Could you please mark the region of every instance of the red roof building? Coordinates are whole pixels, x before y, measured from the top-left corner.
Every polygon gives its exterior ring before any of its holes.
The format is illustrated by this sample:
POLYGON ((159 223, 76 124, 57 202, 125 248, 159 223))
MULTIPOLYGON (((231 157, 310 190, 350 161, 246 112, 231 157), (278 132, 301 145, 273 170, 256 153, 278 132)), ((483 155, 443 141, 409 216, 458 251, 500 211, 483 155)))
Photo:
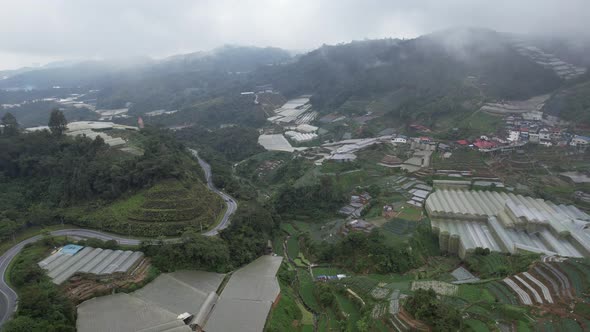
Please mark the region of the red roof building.
POLYGON ((491 141, 481 140, 477 139, 473 144, 475 146, 479 148, 480 149, 490 149, 496 147, 497 145, 496 143, 491 141))
POLYGON ((455 142, 457 143, 457 144, 465 146, 469 145, 469 142, 466 140, 459 140, 455 142))

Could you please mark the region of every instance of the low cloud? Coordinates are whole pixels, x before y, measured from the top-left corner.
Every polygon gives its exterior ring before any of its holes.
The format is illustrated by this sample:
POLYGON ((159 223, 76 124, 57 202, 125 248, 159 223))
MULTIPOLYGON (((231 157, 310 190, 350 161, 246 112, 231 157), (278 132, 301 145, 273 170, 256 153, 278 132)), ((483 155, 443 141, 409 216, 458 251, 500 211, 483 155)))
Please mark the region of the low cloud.
POLYGON ((589 38, 590 1, 584 0, 495 0, 255 0, 224 0, 208 1, 178 0, 165 2, 152 0, 56 0, 52 1, 34 0, 18 0, 11 3, 3 2, 0 14, 0 69, 59 59, 106 58, 144 55, 156 57, 214 48, 224 44, 237 44, 280 47, 293 50, 313 49, 324 43, 331 44, 369 38, 410 38, 430 32, 455 26, 475 26, 509 32, 543 34, 589 38))

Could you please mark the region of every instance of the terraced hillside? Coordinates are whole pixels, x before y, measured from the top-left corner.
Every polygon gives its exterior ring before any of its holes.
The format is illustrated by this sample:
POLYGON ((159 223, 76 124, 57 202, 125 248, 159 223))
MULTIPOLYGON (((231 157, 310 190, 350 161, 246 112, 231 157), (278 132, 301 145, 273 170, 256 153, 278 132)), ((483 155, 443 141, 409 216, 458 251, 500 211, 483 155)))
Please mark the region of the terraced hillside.
POLYGON ((79 225, 122 234, 129 234, 152 237, 162 236, 176 236, 181 234, 188 228, 194 228, 200 231, 209 228, 223 211, 224 203, 219 197, 209 190, 198 180, 184 181, 169 179, 160 182, 148 189, 140 191, 136 194, 74 221, 74 223, 79 225))
POLYGON ((209 200, 215 196, 205 191, 200 191, 197 185, 187 186, 178 181, 172 180, 168 180, 157 185, 149 189, 145 194, 145 199, 139 208, 132 211, 129 216, 130 220, 141 222, 180 222, 193 221, 197 220, 205 225, 208 224, 207 220, 216 215, 215 204, 209 206, 209 200))

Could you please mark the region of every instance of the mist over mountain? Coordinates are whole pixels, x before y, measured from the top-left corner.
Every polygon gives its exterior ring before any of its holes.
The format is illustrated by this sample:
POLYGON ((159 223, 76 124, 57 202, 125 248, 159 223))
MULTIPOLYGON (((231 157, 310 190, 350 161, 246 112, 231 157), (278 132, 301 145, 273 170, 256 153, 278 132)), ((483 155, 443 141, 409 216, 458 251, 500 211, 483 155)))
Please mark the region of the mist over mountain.
MULTIPOLYGON (((321 112, 346 111, 352 104, 376 101, 384 107, 374 109, 387 118, 407 121, 419 119, 431 124, 450 114, 457 115, 468 111, 485 100, 525 99, 557 90, 566 81, 554 71, 518 50, 524 46, 542 50, 580 67, 590 62, 586 48, 568 41, 554 38, 503 33, 481 28, 455 28, 436 32, 412 39, 378 39, 323 46, 307 53, 295 56, 283 49, 266 47, 226 46, 210 51, 176 55, 158 60, 143 58, 122 59, 115 61, 85 61, 52 65, 9 74, 7 78, 0 80, 0 88, 9 89, 30 88, 45 90, 55 87, 97 90, 96 108, 119 108, 131 105, 130 114, 139 115, 156 110, 181 110, 178 114, 160 119, 165 124, 190 123, 216 112, 215 121, 203 120, 213 125, 227 122, 237 114, 237 109, 260 108, 238 94, 244 91, 254 91, 261 86, 268 86, 286 97, 310 94, 315 108, 321 112)), ((265 121, 256 111, 239 117, 251 125, 265 121)), ((358 106, 353 112, 362 113, 367 109, 358 106)))

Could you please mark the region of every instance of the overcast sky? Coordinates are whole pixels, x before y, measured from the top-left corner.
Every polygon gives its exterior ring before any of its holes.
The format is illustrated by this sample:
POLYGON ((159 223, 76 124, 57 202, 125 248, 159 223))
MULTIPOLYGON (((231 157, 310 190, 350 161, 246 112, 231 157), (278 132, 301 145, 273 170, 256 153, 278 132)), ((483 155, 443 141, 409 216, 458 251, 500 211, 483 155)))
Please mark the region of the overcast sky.
POLYGON ((454 26, 478 26, 504 31, 526 33, 545 33, 588 36, 590 29, 590 0, 305 0, 160 0, 0 0, 0 69, 9 69, 57 60, 120 57, 143 55, 157 57, 210 49, 226 44, 273 46, 294 50, 308 50, 319 46, 368 38, 396 37, 407 38, 454 26))

